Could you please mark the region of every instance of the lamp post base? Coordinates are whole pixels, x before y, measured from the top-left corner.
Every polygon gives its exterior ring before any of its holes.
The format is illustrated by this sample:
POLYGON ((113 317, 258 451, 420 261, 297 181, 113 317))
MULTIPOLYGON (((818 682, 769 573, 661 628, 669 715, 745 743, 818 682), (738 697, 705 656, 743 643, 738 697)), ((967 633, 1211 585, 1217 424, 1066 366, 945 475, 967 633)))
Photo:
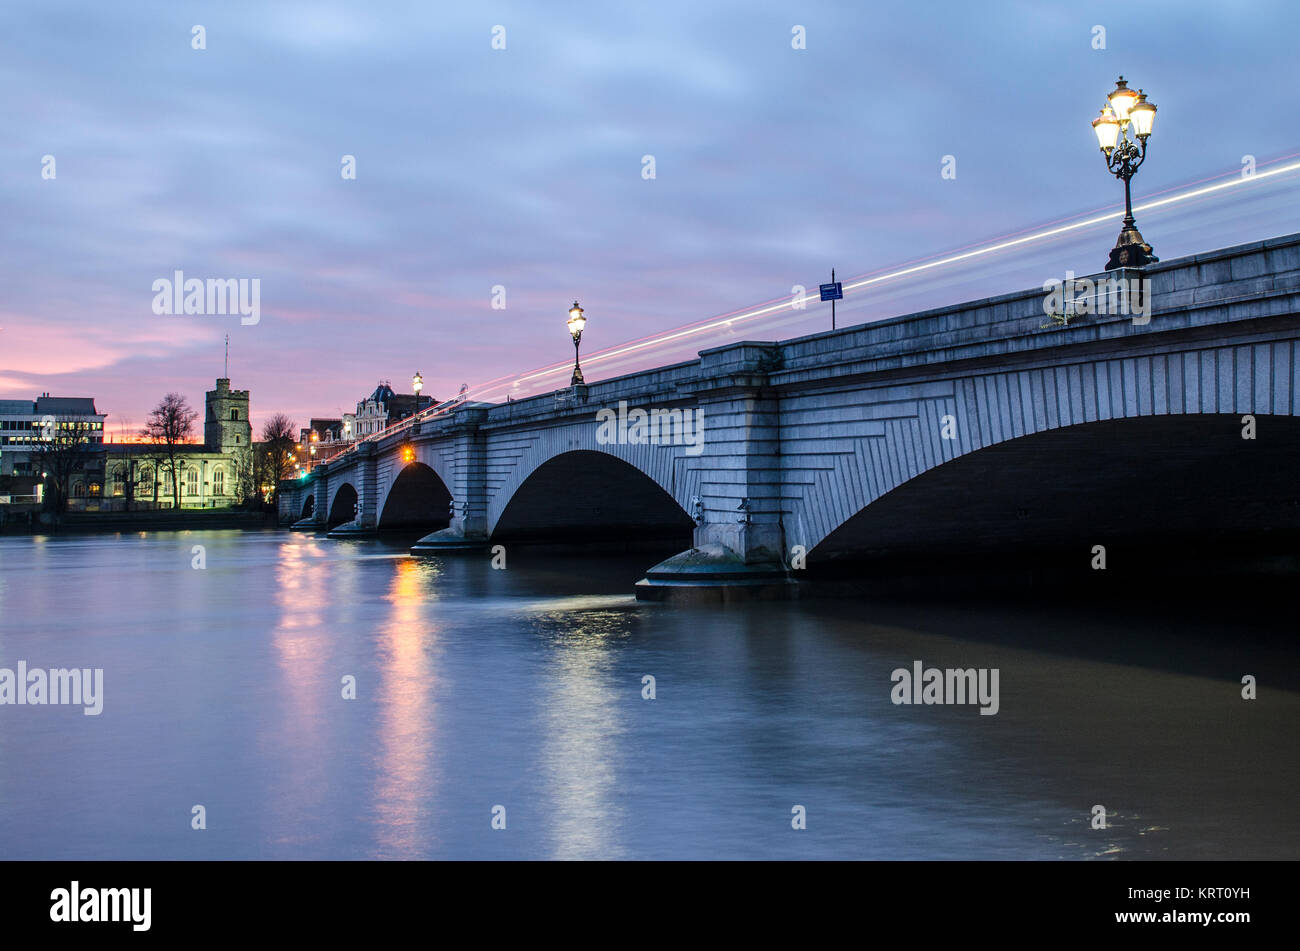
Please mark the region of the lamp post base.
POLYGON ((1129 221, 1124 226, 1120 233, 1116 246, 1111 251, 1105 271, 1128 267, 1142 267, 1160 260, 1153 254, 1151 246, 1147 244, 1133 222, 1129 221))

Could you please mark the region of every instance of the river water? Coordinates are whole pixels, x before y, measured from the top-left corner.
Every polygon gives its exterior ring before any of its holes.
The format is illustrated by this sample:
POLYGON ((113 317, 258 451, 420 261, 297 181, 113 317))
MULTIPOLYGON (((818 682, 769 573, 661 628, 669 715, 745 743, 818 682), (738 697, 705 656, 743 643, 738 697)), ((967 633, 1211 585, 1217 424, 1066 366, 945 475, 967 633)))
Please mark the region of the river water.
POLYGON ((704 608, 637 603, 631 587, 654 556, 581 557, 513 552, 501 571, 484 555, 413 559, 394 541, 337 541, 290 533, 185 532, 0 539, 0 666, 103 668, 103 713, 87 717, 78 706, 0 705, 0 858, 1290 858, 1300 856, 1300 748, 1294 629, 1251 613, 1248 591, 1233 610, 1110 609, 1036 603, 819 601, 704 608), (976 705, 894 705, 891 671, 923 665, 999 670, 999 712, 981 716, 976 705), (1259 700, 1241 699, 1242 674, 1259 678, 1259 700), (1092 829, 1093 805, 1106 807, 1107 828, 1092 829), (202 805, 206 829, 192 829, 195 805, 202 805), (355 678, 356 699, 344 699, 344 677, 355 678), (495 807, 504 807, 505 829, 492 828, 495 807), (645 675, 654 677, 654 699, 643 698, 645 675), (807 828, 791 828, 799 805, 807 828))

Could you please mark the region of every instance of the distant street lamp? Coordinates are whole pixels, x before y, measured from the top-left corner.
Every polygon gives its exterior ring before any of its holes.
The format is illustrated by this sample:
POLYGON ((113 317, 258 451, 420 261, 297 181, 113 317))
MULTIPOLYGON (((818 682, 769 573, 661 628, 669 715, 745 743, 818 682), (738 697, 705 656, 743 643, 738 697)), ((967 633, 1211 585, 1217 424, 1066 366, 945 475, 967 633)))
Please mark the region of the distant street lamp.
POLYGON ((418 370, 417 370, 412 380, 412 384, 415 395, 418 397, 422 388, 423 388, 424 382, 421 375, 418 370))
POLYGON ((1143 90, 1132 91, 1121 75, 1114 90, 1109 95, 1107 104, 1092 124, 1109 170, 1125 183, 1125 216, 1117 243, 1110 253, 1106 270, 1128 267, 1140 267, 1159 261, 1136 227, 1132 211, 1130 181, 1145 159, 1148 139, 1151 134, 1157 107, 1147 100, 1143 90), (1130 125, 1140 145, 1129 138, 1130 125))
POLYGON ((580 339, 586 323, 584 312, 576 299, 569 313, 569 318, 567 325, 575 346, 575 365, 570 385, 583 385, 584 381, 579 360, 580 339))

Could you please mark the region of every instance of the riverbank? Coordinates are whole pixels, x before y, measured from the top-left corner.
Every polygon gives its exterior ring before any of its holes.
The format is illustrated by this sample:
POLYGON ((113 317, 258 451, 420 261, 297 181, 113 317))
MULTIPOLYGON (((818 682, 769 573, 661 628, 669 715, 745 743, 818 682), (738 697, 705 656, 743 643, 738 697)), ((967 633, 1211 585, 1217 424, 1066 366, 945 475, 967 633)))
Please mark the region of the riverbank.
POLYGON ((55 520, 47 513, 10 513, 0 521, 0 534, 11 535, 154 531, 214 530, 242 529, 257 530, 276 527, 276 517, 273 511, 249 511, 228 509, 206 510, 166 510, 149 511, 64 513, 55 520))

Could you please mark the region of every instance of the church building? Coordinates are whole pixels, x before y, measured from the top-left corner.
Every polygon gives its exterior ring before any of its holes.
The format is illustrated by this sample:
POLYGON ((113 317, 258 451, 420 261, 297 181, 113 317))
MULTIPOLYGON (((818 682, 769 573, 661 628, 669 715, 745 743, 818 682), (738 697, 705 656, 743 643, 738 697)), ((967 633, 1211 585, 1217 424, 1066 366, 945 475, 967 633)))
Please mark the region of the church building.
MULTIPOLYGON (((202 444, 184 444, 176 449, 180 479, 181 508, 210 508, 230 506, 240 503, 240 477, 251 486, 252 431, 248 390, 231 390, 229 378, 218 378, 215 389, 206 393, 202 444)), ((173 499, 168 457, 165 445, 142 443, 106 443, 102 509, 172 507, 173 499)))

